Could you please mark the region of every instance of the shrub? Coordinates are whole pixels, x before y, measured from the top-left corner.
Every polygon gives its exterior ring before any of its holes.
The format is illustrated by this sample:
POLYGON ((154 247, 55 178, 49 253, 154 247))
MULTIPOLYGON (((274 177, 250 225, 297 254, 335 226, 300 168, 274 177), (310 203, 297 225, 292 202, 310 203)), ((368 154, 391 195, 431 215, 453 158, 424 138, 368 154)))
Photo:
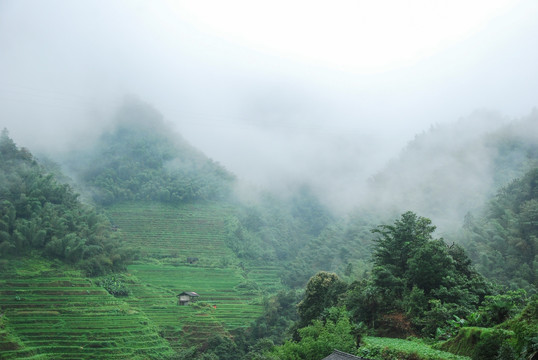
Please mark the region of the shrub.
POLYGON ((364 342, 359 349, 357 355, 376 360, 391 360, 395 359, 410 360, 468 360, 469 358, 434 349, 423 342, 389 338, 365 337, 364 342))
POLYGON ((128 289, 121 279, 118 279, 115 275, 107 276, 100 280, 98 284, 107 290, 111 295, 118 296, 127 296, 130 294, 128 289))

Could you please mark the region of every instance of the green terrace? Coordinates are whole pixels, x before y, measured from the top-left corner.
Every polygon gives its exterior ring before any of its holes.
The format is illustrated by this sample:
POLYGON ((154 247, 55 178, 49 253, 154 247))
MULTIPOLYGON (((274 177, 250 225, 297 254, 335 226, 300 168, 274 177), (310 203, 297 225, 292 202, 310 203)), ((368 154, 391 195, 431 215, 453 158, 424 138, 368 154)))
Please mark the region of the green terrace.
POLYGON ((213 203, 172 205, 150 202, 132 202, 107 207, 107 214, 125 242, 140 250, 143 260, 129 266, 128 271, 134 280, 130 286, 131 296, 124 299, 133 307, 146 314, 173 347, 177 348, 205 341, 212 335, 218 334, 229 335, 230 331, 247 326, 263 312, 262 297, 281 288, 277 266, 245 262, 240 267, 240 261, 226 244, 226 221, 235 214, 232 206, 213 203), (193 291, 201 295, 197 301, 186 306, 179 306, 177 295, 184 291, 193 291), (187 258, 197 258, 189 263, 187 258), (159 260, 145 259, 149 256, 159 260))
POLYGON ((62 276, 59 270, 53 276, 50 271, 45 271, 43 275, 38 274, 24 276, 8 271, 2 274, 0 281, 0 302, 2 319, 7 325, 0 334, 1 359, 35 358, 72 359, 106 358, 113 359, 144 359, 171 353, 171 348, 144 314, 131 308, 125 302, 110 295, 107 291, 81 276, 62 276))
POLYGON ((128 271, 138 279, 138 283, 132 286, 132 296, 125 299, 132 306, 141 310, 158 326, 165 332, 165 336, 175 347, 183 344, 202 341, 216 333, 227 334, 230 330, 247 326, 260 315, 263 309, 261 293, 245 285, 245 280, 238 269, 228 268, 207 268, 188 266, 176 266, 157 264, 138 264, 129 266, 128 271), (196 291, 200 296, 196 301, 184 306, 178 305, 177 295, 184 291, 196 291))
POLYGON ((236 255, 226 246, 225 237, 225 221, 232 211, 233 207, 216 204, 185 204, 176 206, 152 202, 138 202, 115 205, 106 210, 112 222, 116 226, 126 242, 139 249, 143 254, 158 258, 167 257, 176 258, 183 262, 188 257, 198 258, 198 265, 211 266, 221 263, 224 258, 233 259, 236 255))

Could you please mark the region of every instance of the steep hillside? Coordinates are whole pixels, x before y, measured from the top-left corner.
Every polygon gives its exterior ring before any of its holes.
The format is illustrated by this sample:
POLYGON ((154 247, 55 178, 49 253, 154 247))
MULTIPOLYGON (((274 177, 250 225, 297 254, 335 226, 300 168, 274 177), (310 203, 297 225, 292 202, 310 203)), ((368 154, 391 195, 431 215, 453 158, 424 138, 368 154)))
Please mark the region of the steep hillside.
POLYGON ((130 251, 123 247, 113 235, 109 222, 92 208, 81 203, 78 197, 69 186, 58 182, 53 175, 47 173, 34 159, 31 153, 23 148, 19 149, 4 129, 0 138, 0 258, 9 258, 15 256, 26 256, 32 252, 37 252, 42 255, 59 259, 83 269, 91 276, 124 268, 124 262, 130 258, 130 251))
POLYGON ((30 257, 20 260, 13 260, 3 266, 0 276, 0 300, 1 306, 0 327, 0 358, 5 359, 31 358, 36 359, 89 359, 93 358, 122 359, 143 359, 160 358, 173 353, 168 343, 159 335, 158 330, 143 313, 131 307, 120 299, 116 298, 81 273, 56 262, 51 262, 34 257, 30 257))
POLYGON ((442 232, 461 226, 465 213, 479 208, 501 187, 522 174, 538 161, 538 112, 535 111, 525 118, 509 122, 495 114, 484 112, 478 112, 453 124, 437 126, 422 134, 416 136, 402 152, 398 158, 390 163, 372 179, 370 197, 362 201, 370 211, 374 209, 383 214, 392 212, 393 216, 409 209, 432 218, 442 232))
POLYGON ((467 215, 463 229, 456 237, 468 250, 477 267, 484 275, 514 289, 521 288, 536 292, 538 280, 538 253, 538 167, 534 167, 520 178, 514 180, 509 184, 498 191, 495 197, 489 201, 484 211, 467 215))
POLYGON ((261 314, 263 298, 281 288, 277 266, 241 261, 227 245, 227 223, 234 219, 235 210, 230 204, 208 203, 173 205, 151 202, 134 202, 115 205, 107 208, 107 213, 124 242, 134 246, 141 255, 140 259, 128 267, 128 272, 138 279, 138 284, 131 287, 132 295, 124 300, 146 314, 157 326, 175 348, 206 342, 211 336, 221 334, 228 337, 230 331, 247 326, 261 314), (200 295, 198 302, 188 306, 178 306, 176 295, 184 291, 194 291, 200 295))
POLYGON ((69 172, 74 174, 77 178, 89 191, 96 202, 104 205, 127 200, 148 200, 175 203, 222 198, 228 196, 234 177, 222 167, 191 146, 176 133, 164 122, 161 115, 150 106, 135 99, 127 99, 112 120, 110 129, 104 132, 96 144, 89 149, 72 154, 66 161, 69 172))

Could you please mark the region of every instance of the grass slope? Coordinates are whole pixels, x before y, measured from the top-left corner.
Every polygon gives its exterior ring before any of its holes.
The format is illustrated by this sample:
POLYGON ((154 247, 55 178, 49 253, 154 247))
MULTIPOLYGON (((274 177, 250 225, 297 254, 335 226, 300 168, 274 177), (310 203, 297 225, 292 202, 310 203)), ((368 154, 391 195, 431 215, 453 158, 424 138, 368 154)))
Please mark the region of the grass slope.
POLYGON ((203 342, 216 334, 227 336, 235 329, 247 326, 263 312, 263 297, 281 288, 277 267, 252 261, 240 261, 226 245, 226 219, 234 214, 229 205, 205 204, 173 206, 147 202, 139 202, 112 206, 106 212, 118 229, 118 234, 127 244, 139 248, 143 255, 136 263, 129 266, 127 274, 121 277, 131 293, 128 297, 115 298, 97 284, 99 279, 88 279, 79 272, 60 263, 32 257, 10 260, 1 264, 0 283, 0 359, 153 359, 163 359, 173 354, 173 350, 203 342), (201 295, 199 301, 188 306, 178 306, 176 295, 183 291, 195 291, 201 295), (195 264, 186 263, 187 256, 200 258, 195 264))
POLYGON ((5 336, 0 336, 0 359, 32 358, 37 359, 143 359, 160 358, 172 352, 168 343, 160 337, 156 329, 144 314, 133 309, 123 301, 112 296, 101 287, 95 285, 77 271, 69 270, 60 264, 34 258, 22 260, 13 260, 0 275, 0 293, 1 315, 7 325, 2 330, 5 336))
POLYGON ((138 280, 131 288, 132 295, 125 299, 129 304, 143 312, 159 327, 161 333, 175 348, 205 341, 212 335, 220 333, 226 336, 234 329, 247 326, 261 314, 263 295, 281 288, 277 266, 241 262, 226 245, 226 221, 234 212, 231 206, 214 203, 200 204, 186 204, 175 206, 149 202, 138 202, 116 205, 107 209, 111 221, 116 225, 125 242, 136 247, 144 254, 143 259, 128 267, 128 273, 138 280), (197 303, 178 307, 176 295, 183 291, 194 291, 201 295, 197 303), (198 257, 198 261, 191 265, 186 261, 188 257, 198 257))
POLYGON ((359 349, 358 355, 375 360, 411 359, 418 360, 471 360, 466 356, 455 355, 451 353, 438 350, 432 348, 428 345, 418 340, 411 341, 402 339, 387 338, 371 337, 369 336, 362 339, 363 343, 359 349))
POLYGON ((153 202, 135 202, 112 206, 106 210, 112 222, 119 228, 125 239, 129 244, 139 249, 144 257, 173 258, 185 261, 187 257, 199 257, 198 265, 213 266, 220 263, 225 259, 232 260, 235 256, 225 243, 225 221, 232 211, 231 207, 215 204, 188 204, 176 206, 153 202))

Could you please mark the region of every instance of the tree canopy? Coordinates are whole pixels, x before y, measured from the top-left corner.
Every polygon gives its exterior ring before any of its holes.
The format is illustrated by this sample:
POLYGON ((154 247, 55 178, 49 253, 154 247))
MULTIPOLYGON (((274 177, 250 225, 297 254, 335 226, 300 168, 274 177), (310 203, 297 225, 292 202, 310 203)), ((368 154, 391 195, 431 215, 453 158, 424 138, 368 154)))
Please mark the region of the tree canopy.
POLYGON ((538 247, 538 167, 534 167, 523 176, 500 189, 497 194, 489 203, 485 212, 476 218, 472 214, 467 215, 463 231, 461 235, 461 241, 468 250, 480 271, 485 275, 513 289, 524 288, 531 292, 536 292, 536 286, 538 279, 537 271, 538 257, 537 251, 538 247))
POLYGON ((234 177, 222 167, 191 146, 177 134, 163 120, 161 115, 150 106, 134 99, 128 99, 117 114, 112 129, 104 133, 91 151, 86 154, 77 154, 70 161, 72 169, 92 191, 94 200, 101 204, 106 205, 119 201, 142 200, 150 200, 172 203, 189 202, 197 200, 211 200, 223 198, 229 193, 234 177))
POLYGON ((23 148, 19 149, 4 128, 0 138, 0 257, 6 257, 12 255, 26 255, 33 251, 74 264, 86 270, 88 274, 93 275, 122 268, 125 261, 131 256, 131 252, 122 248, 113 235, 109 221, 90 207, 83 205, 69 185, 59 183, 52 174, 46 173, 29 151, 23 148))
POLYGON ((392 224, 379 226, 372 230, 378 236, 375 242, 372 273, 370 280, 352 284, 348 293, 347 303, 356 321, 363 321, 374 327, 393 335, 407 335, 416 331, 422 331, 430 335, 435 329, 432 324, 439 324, 438 316, 447 317, 448 313, 462 316, 476 309, 489 290, 486 282, 473 268, 469 260, 460 246, 453 244, 449 246, 441 239, 433 239, 435 228, 429 219, 418 216, 412 212, 406 212, 392 224))

